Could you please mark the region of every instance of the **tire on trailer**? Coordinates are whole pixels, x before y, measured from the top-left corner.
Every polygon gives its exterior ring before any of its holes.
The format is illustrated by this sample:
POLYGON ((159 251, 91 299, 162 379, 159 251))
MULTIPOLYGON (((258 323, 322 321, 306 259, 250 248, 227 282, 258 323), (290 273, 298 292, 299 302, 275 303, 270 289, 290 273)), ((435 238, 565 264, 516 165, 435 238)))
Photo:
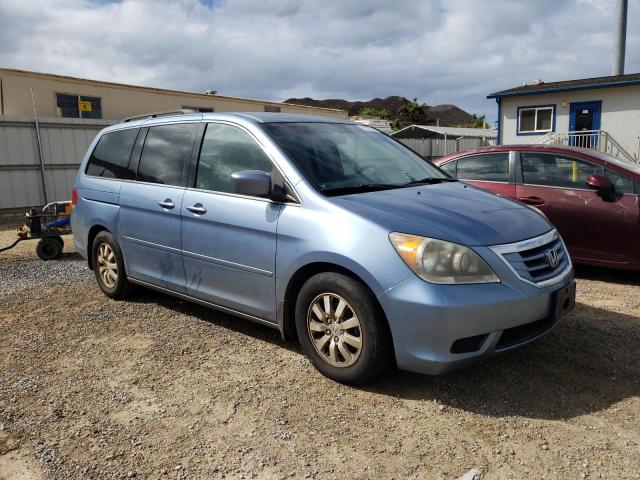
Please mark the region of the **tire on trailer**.
POLYGON ((61 236, 55 236, 51 238, 53 238, 60 243, 62 250, 64 247, 64 241, 61 236))
POLYGON ((52 260, 56 259, 60 257, 62 252, 62 246, 61 242, 54 237, 49 237, 45 238, 41 238, 38 243, 36 249, 36 253, 40 259, 45 261, 52 260))

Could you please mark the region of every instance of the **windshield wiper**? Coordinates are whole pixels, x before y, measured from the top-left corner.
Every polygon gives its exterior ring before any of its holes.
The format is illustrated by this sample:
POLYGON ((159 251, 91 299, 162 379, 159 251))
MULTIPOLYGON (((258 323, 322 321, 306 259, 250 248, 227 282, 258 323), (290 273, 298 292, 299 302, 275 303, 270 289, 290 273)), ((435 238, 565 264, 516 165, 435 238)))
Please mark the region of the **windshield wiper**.
POLYGON ((411 180, 410 182, 403 184, 403 186, 413 185, 428 184, 438 184, 444 182, 458 182, 459 180, 455 178, 447 177, 427 177, 415 180, 411 180))
POLYGON ((400 188, 404 186, 404 184, 382 184, 374 183, 372 184, 361 184, 346 186, 332 187, 321 189, 321 193, 328 195, 336 195, 356 193, 361 193, 373 191, 387 190, 389 189, 400 188))

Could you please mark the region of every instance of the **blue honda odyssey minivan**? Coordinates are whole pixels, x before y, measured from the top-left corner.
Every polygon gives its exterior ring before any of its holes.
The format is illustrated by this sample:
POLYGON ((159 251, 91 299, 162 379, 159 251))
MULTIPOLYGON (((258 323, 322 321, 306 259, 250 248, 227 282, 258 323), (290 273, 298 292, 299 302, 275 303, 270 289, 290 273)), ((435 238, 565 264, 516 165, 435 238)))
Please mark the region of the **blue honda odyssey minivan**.
POLYGON ((496 353, 519 347, 547 333, 576 303, 572 262, 557 231, 538 210, 458 182, 393 139, 373 129, 350 122, 312 116, 265 113, 205 114, 184 111, 133 118, 100 131, 84 158, 75 182, 72 224, 77 250, 86 258, 102 291, 110 298, 123 299, 135 283, 278 329, 284 338, 296 339, 319 372, 340 382, 355 384, 371 381, 388 366, 437 375, 496 353))

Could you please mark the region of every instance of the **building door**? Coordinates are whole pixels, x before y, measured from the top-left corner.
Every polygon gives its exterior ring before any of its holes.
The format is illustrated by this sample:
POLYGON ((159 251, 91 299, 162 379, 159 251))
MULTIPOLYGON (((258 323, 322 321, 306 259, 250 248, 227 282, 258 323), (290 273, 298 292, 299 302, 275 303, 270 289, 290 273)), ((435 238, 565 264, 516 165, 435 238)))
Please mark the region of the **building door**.
POLYGON ((602 101, 594 101, 590 102, 570 103, 570 113, 569 126, 570 136, 569 145, 585 148, 596 148, 598 144, 598 131, 600 128, 601 106, 602 101))

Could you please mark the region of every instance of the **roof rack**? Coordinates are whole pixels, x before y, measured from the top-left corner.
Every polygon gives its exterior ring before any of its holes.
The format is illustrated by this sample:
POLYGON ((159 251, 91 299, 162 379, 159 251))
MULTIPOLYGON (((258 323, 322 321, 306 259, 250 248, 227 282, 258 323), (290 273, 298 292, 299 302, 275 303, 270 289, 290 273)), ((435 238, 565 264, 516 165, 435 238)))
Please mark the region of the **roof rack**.
POLYGON ((127 117, 123 119, 123 122, 128 122, 136 120, 140 120, 144 119, 155 118, 163 116, 177 115, 181 115, 197 113, 194 109, 178 109, 176 110, 164 111, 149 113, 133 116, 127 117))

